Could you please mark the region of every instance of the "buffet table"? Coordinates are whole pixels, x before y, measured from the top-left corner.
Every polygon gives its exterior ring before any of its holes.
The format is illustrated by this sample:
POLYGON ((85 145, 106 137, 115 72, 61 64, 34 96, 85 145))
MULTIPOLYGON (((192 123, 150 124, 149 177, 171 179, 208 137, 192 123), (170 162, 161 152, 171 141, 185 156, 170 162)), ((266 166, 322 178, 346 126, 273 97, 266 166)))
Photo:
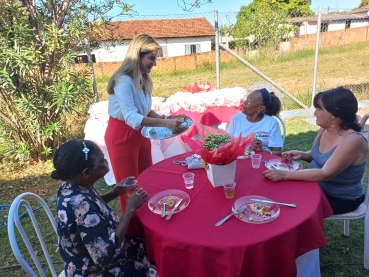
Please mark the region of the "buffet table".
MULTIPOLYGON (((187 153, 161 161, 146 170, 138 177, 139 186, 145 189, 150 197, 161 191, 168 189, 178 189, 187 192, 190 197, 190 203, 184 210, 174 215, 169 221, 152 212, 146 204, 136 211, 135 227, 146 239, 148 257, 156 262, 159 277, 190 276, 234 277, 243 276, 274 277, 319 276, 319 258, 315 249, 326 246, 326 240, 322 230, 324 219, 332 214, 331 208, 318 184, 314 182, 286 181, 275 183, 264 178, 262 172, 267 168, 263 165, 258 169, 252 169, 250 159, 238 159, 235 181, 237 185, 234 199, 226 199, 222 187, 213 188, 207 178, 205 169, 190 170, 195 174, 195 187, 188 191, 183 184, 182 174, 189 171, 185 166, 173 164, 173 160, 182 160, 192 153, 187 153), (267 197, 275 201, 297 204, 297 208, 280 206, 280 215, 273 221, 263 224, 250 224, 233 217, 219 227, 215 227, 215 223, 230 213, 232 205, 236 199, 247 195, 257 195, 267 197), (304 272, 308 268, 314 273, 304 272)), ((263 153, 263 157, 267 159, 274 157, 270 154, 263 153)))

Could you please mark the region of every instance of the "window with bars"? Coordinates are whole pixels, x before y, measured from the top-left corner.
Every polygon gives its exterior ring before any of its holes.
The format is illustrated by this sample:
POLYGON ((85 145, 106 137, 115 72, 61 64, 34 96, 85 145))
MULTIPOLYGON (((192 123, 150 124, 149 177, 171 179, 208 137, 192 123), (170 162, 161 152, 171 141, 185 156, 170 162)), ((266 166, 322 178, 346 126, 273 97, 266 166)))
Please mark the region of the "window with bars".
POLYGON ((161 46, 161 48, 158 52, 158 53, 157 57, 159 58, 163 58, 168 57, 168 53, 167 46, 161 46))
POLYGON ((328 32, 328 22, 322 22, 321 25, 321 30, 319 31, 324 32, 328 32))
POLYGON ((200 48, 200 44, 192 44, 190 45, 185 45, 185 52, 186 56, 188 54, 200 53, 201 52, 200 48))
POLYGON ((351 20, 346 20, 345 25, 345 29, 349 29, 351 26, 351 20))

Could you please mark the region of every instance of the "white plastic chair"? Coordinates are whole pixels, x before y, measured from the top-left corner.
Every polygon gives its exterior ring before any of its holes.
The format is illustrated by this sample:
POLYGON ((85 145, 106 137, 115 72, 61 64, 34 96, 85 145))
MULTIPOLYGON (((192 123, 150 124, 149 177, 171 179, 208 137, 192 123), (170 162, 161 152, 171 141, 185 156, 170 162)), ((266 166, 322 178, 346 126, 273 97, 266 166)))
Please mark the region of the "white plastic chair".
MULTIPOLYGON (((278 120, 279 120, 280 123, 282 127, 281 133, 282 133, 283 146, 284 145, 286 134, 286 127, 284 122, 280 116, 278 115, 272 117, 274 117, 278 120)), ((283 150, 283 147, 282 148, 283 150)))
MULTIPOLYGON (((54 217, 49 208, 46 202, 39 196, 33 193, 27 192, 23 193, 16 197, 11 205, 8 216, 8 234, 11 247, 16 258, 25 271, 27 272, 28 276, 35 277, 39 276, 46 277, 46 275, 34 250, 24 230, 20 221, 19 214, 19 208, 22 203, 26 207, 41 246, 45 257, 47 261, 48 266, 53 277, 57 277, 56 272, 46 246, 41 232, 39 226, 32 209, 31 205, 28 201, 23 198, 30 197, 38 201, 39 204, 41 204, 47 215, 52 225, 55 232, 57 227, 54 217), (24 258, 19 248, 17 243, 14 225, 16 226, 25 244, 40 275, 37 275, 26 260, 24 258)), ((59 277, 65 276, 64 269, 59 277)), ((54 238, 57 240, 57 237, 54 238)))
MULTIPOLYGON (((349 226, 350 220, 355 220, 359 219, 364 218, 364 265, 365 269, 369 269, 369 214, 367 211, 369 191, 369 179, 368 181, 367 188, 364 202, 355 210, 351 212, 343 214, 332 215, 331 217, 327 218, 327 220, 344 220, 344 235, 348 237, 349 235, 349 226)), ((366 122, 369 117, 369 113, 365 114, 359 123, 364 126, 366 122)), ((365 131, 363 127, 362 133, 365 131)), ((368 144, 369 146, 369 139, 368 144)), ((363 184, 363 179, 362 182, 363 184)))

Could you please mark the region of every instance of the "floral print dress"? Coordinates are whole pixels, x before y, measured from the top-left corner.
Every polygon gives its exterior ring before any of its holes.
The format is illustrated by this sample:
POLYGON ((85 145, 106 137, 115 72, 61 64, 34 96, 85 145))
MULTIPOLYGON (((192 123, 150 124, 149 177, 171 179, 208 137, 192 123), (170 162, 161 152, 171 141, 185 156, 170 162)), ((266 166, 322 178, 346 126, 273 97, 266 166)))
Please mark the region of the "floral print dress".
POLYGON ((156 276, 156 271, 147 258, 145 254, 145 244, 143 240, 138 238, 133 238, 126 236, 120 246, 118 243, 118 238, 115 233, 115 229, 119 222, 119 219, 115 213, 103 200, 94 188, 88 189, 75 185, 63 182, 58 189, 57 200, 57 226, 59 250, 62 257, 65 262, 65 273, 67 277, 80 277, 84 276, 93 277, 127 276, 134 277, 148 276, 156 276))

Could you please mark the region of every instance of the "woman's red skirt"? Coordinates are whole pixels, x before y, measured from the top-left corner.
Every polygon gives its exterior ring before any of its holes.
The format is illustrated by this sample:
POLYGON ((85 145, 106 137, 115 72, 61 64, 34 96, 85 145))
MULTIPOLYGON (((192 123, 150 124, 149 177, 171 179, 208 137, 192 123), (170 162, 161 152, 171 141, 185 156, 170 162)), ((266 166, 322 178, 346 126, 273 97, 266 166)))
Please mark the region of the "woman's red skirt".
MULTIPOLYGON (((137 178, 139 174, 152 165, 151 147, 151 143, 149 139, 141 135, 141 130, 136 130, 129 126, 123 121, 110 117, 108 123, 105 135, 105 141, 115 178, 117 183, 130 176, 134 176, 137 178)), ((124 212, 125 203, 127 198, 126 194, 120 196, 120 205, 122 213, 124 212)))

